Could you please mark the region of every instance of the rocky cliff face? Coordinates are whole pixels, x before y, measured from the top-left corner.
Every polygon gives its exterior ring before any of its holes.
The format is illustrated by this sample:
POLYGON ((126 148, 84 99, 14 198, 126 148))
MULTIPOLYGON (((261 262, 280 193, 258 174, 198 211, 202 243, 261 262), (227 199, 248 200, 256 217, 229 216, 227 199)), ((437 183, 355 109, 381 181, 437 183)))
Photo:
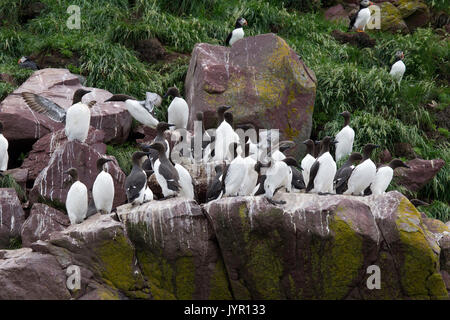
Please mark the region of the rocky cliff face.
POLYGON ((405 197, 396 191, 384 195, 364 197, 334 195, 322 196, 311 194, 277 194, 276 199, 287 201, 283 206, 272 206, 262 196, 226 198, 203 205, 177 198, 163 201, 155 201, 136 207, 125 205, 118 208, 119 223, 115 215, 94 215, 84 222, 50 234, 49 240, 33 242, 30 248, 14 250, 0 250, 0 270, 1 298, 94 299, 376 299, 448 299, 448 289, 450 228, 440 221, 423 217, 405 197), (66 285, 69 267, 74 265, 80 267, 81 277, 80 289, 70 291, 66 285), (368 267, 374 265, 380 268, 381 289, 367 288, 368 267), (39 282, 29 280, 31 276, 41 278, 39 282))

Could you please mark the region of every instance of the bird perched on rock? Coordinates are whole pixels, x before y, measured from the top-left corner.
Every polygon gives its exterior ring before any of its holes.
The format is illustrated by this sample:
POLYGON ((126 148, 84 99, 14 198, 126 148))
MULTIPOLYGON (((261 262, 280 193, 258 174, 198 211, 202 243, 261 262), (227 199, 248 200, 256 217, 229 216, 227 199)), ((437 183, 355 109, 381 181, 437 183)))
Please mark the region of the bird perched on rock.
POLYGON ((66 202, 65 201, 67 211, 71 224, 77 224, 83 222, 86 217, 87 212, 88 208, 88 192, 87 188, 83 183, 79 181, 78 176, 78 172, 76 168, 71 168, 64 173, 69 174, 72 183, 67 195, 66 202))
POLYGON ((333 192, 333 179, 336 173, 336 164, 329 151, 331 143, 336 143, 329 136, 325 136, 321 142, 320 148, 320 152, 314 163, 311 167, 310 171, 310 175, 307 187, 306 192, 314 191, 320 194, 331 193, 333 192))
POLYGON ((164 135, 165 131, 170 129, 172 127, 176 125, 164 122, 159 122, 157 126, 156 125, 157 134, 153 141, 153 143, 157 142, 161 143, 165 146, 166 152, 166 157, 169 158, 170 156, 170 151, 169 144, 167 140, 164 135))
POLYGON ((292 171, 289 166, 285 161, 278 161, 270 158, 269 166, 266 172, 266 178, 264 182, 264 193, 265 197, 270 203, 275 205, 280 204, 284 204, 284 201, 276 201, 272 199, 277 190, 281 188, 285 188, 287 192, 291 192, 292 188, 292 171))
POLYGON ((83 142, 87 139, 90 124, 91 114, 90 108, 96 103, 96 101, 92 101, 87 104, 81 102, 83 96, 91 92, 83 89, 77 89, 73 95, 72 106, 66 110, 57 104, 48 99, 36 94, 28 92, 22 92, 21 94, 28 107, 34 111, 44 114, 54 121, 65 123, 65 133, 69 141, 77 140, 78 141, 83 142))
POLYGON ((390 75, 393 77, 400 83, 406 70, 406 67, 403 61, 404 57, 404 53, 401 51, 397 51, 396 54, 396 61, 392 66, 390 71, 390 75))
POLYGON ((359 9, 357 13, 351 17, 349 25, 348 30, 349 31, 355 28, 357 32, 364 32, 366 26, 370 19, 371 15, 370 9, 368 7, 374 4, 368 0, 362 0, 361 2, 360 0, 360 5, 359 9))
POLYGON ((234 142, 229 144, 230 153, 233 155, 233 159, 229 165, 226 176, 224 177, 225 181, 225 186, 224 197, 229 196, 237 196, 241 187, 246 176, 247 166, 246 162, 237 151, 238 143, 234 142))
POLYGON ((308 185, 311 165, 312 166, 313 165, 316 159, 314 155, 315 144, 313 140, 309 139, 303 142, 303 144, 305 144, 307 148, 307 152, 306 156, 302 159, 301 164, 303 180, 306 186, 308 185))
POLYGON ((227 173, 228 167, 228 165, 224 165, 220 164, 215 166, 215 172, 216 174, 212 181, 209 184, 207 188, 206 201, 207 202, 218 199, 222 198, 223 192, 224 194, 225 184, 225 179, 224 179, 227 173))
POLYGON ((162 99, 158 94, 150 92, 146 92, 146 99, 141 101, 131 96, 123 94, 116 94, 112 96, 103 102, 111 102, 120 101, 125 102, 125 105, 128 111, 135 120, 150 128, 155 128, 159 122, 154 116, 153 113, 154 107, 161 105, 162 99))
POLYGON ((374 149, 380 146, 369 143, 364 146, 363 151, 363 158, 360 164, 357 165, 352 172, 347 182, 348 188, 343 194, 364 195, 364 190, 374 181, 376 174, 376 167, 370 157, 374 149))
POLYGON ((287 140, 285 141, 281 141, 275 148, 271 148, 271 156, 274 160, 281 161, 285 159, 286 159, 286 155, 283 153, 286 151, 294 147, 295 147, 295 143, 293 141, 289 141, 287 140))
POLYGON ((399 159, 394 159, 388 164, 390 165, 380 167, 377 169, 375 178, 374 179, 370 186, 371 193, 374 195, 379 195, 384 193, 388 187, 393 177, 394 171, 395 169, 400 167, 409 168, 409 166, 399 159))
POLYGON ((153 200, 153 195, 150 188, 148 188, 147 183, 147 176, 146 172, 142 169, 142 165, 148 157, 149 153, 147 152, 138 151, 133 153, 132 157, 132 161, 133 165, 130 173, 127 177, 125 181, 125 189, 127 197, 128 203, 131 203, 133 205, 141 204, 145 202, 153 200))
POLYGON ((363 157, 360 153, 356 152, 353 152, 347 160, 342 166, 336 173, 334 179, 334 183, 335 189, 337 194, 341 194, 346 190, 348 189, 347 183, 355 167, 355 162, 363 159, 363 157))
POLYGON ((250 196, 253 192, 253 191, 256 186, 258 178, 258 172, 255 171, 255 166, 257 161, 250 154, 250 144, 246 143, 244 147, 244 158, 243 160, 245 168, 245 176, 241 186, 239 190, 239 196, 250 196))
POLYGON ((95 205, 97 211, 103 214, 107 214, 111 213, 114 197, 115 190, 114 187, 114 182, 112 176, 106 171, 105 166, 106 163, 112 161, 112 159, 102 158, 97 159, 97 166, 98 174, 94 182, 92 190, 92 194, 95 205))
POLYGON ((227 46, 229 45, 231 46, 237 41, 243 38, 244 36, 244 32, 243 27, 248 25, 247 21, 243 18, 242 17, 238 18, 235 24, 235 29, 230 33, 228 35, 225 42, 227 46))
POLYGON ((225 112, 231 108, 230 106, 220 106, 217 110, 219 125, 216 131, 214 147, 214 161, 222 161, 228 158, 229 152, 229 145, 233 142, 238 142, 235 138, 235 133, 231 125, 226 121, 224 116, 225 112))
POLYGON ((336 149, 335 156, 336 162, 348 155, 352 152, 353 145, 355 133, 353 129, 349 125, 351 112, 345 111, 339 114, 344 118, 344 126, 335 137, 336 145, 335 144, 336 149))
POLYGON ((2 122, 0 122, 0 171, 5 171, 7 170, 9 157, 8 152, 8 146, 9 148, 8 140, 4 137, 3 132, 4 127, 2 122))
POLYGON ((39 68, 37 64, 33 61, 29 59, 30 58, 26 56, 22 56, 18 61, 19 66, 22 68, 34 70, 39 70, 39 68))
POLYGON ((164 99, 170 96, 174 98, 170 104, 168 108, 168 123, 174 124, 175 126, 170 128, 171 130, 176 129, 186 129, 188 121, 189 115, 189 108, 187 102, 181 96, 178 89, 175 87, 170 87, 166 93, 163 97, 164 99))

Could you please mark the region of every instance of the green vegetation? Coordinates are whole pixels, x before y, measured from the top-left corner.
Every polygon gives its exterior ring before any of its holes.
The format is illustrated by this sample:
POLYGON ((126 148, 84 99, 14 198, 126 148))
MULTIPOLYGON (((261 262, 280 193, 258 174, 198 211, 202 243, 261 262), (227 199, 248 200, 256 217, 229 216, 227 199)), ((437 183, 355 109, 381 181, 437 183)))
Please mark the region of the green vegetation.
MULTIPOLYGON (((41 1, 47 6, 38 17, 24 22, 20 12, 31 0, 4 0, 0 10, 0 20, 4 24, 0 31, 0 71, 13 75, 18 85, 32 73, 17 66, 17 59, 21 56, 41 53, 52 54, 56 52, 67 58, 77 58, 76 63, 72 61, 65 66, 74 72, 79 72, 87 78, 87 85, 103 88, 112 92, 128 94, 141 97, 146 90, 162 93, 170 86, 175 85, 183 92, 185 77, 189 61, 187 56, 198 41, 221 45, 239 16, 245 17, 249 24, 246 35, 276 32, 298 53, 316 74, 318 82, 313 121, 313 138, 336 134, 343 122, 336 114, 346 109, 353 113, 352 124, 357 133, 354 150, 359 151, 366 142, 374 142, 389 150, 396 157, 395 144, 401 142, 410 143, 417 155, 425 159, 442 158, 447 163, 435 179, 416 195, 429 202, 436 200, 441 201, 430 208, 428 213, 435 217, 445 217, 449 210, 450 195, 449 190, 450 173, 449 128, 439 119, 450 103, 449 74, 450 43, 429 29, 418 29, 415 33, 407 35, 368 31, 377 41, 376 47, 362 49, 338 43, 330 34, 335 28, 345 32, 347 25, 325 21, 319 9, 321 5, 329 5, 332 1, 251 0, 247 1, 191 0, 174 1, 156 0, 97 0, 88 2, 79 0, 41 1), (169 53, 178 53, 174 59, 165 59, 153 64, 140 60, 135 48, 135 42, 157 36, 169 53), (400 86, 392 80, 388 73, 397 49, 405 53, 406 74, 400 86), (66 11, 69 5, 79 5, 81 9, 81 30, 69 30, 65 24, 70 15, 66 11), (437 104, 432 108, 426 106, 434 100, 437 104)), ((129 172, 128 157, 136 146, 127 145, 118 147, 108 146, 108 154, 115 155, 125 172, 129 172)), ((428 5, 435 10, 447 9, 447 0, 427 0, 428 5)), ((16 88, 12 85, 0 82, 0 100, 16 88)), ((165 100, 155 114, 164 121, 169 101, 165 100)))
POLYGON ((11 188, 15 189, 16 193, 20 200, 26 202, 27 198, 25 190, 17 183, 13 177, 9 175, 4 175, 6 176, 0 177, 0 188, 11 188))

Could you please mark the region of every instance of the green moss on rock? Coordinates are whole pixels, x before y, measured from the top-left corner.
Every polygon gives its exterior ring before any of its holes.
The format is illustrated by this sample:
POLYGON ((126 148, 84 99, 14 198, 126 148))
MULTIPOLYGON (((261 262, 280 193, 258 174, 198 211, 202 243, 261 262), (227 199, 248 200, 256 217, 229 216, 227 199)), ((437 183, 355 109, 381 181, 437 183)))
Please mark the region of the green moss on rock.
POLYGON ((231 294, 228 287, 228 282, 225 267, 222 259, 219 259, 215 266, 215 270, 212 276, 210 283, 210 291, 209 300, 231 300, 232 298, 231 294))
POLYGON ((175 275, 176 291, 176 298, 184 300, 193 299, 193 295, 195 290, 195 269, 194 260, 192 256, 184 256, 186 257, 181 257, 176 260, 175 267, 176 277, 175 275))

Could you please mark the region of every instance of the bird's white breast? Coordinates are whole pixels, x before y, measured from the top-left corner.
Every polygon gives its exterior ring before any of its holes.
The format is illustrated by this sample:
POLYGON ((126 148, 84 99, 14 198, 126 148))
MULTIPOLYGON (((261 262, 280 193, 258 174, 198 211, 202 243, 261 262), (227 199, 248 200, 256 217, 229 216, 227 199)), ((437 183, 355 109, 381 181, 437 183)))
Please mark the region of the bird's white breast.
POLYGON ((393 173, 394 173, 392 168, 388 166, 386 166, 378 169, 376 173, 375 177, 371 185, 371 190, 373 195, 378 195, 384 193, 388 187, 393 177, 393 173))
POLYGON ((390 75, 394 77, 398 80, 401 80, 403 76, 406 69, 406 67, 402 60, 400 60, 393 64, 393 65, 390 72, 390 75))
POLYGON ((177 170, 179 177, 179 183, 181 187, 181 189, 179 195, 186 198, 191 199, 193 200, 195 196, 192 182, 192 178, 189 173, 184 167, 179 164, 175 164, 175 169, 177 170))
POLYGON ((139 102, 134 100, 129 99, 124 102, 128 111, 134 119, 143 124, 147 126, 152 128, 156 128, 157 124, 159 123, 158 120, 153 117, 139 102))
POLYGON ((114 183, 112 178, 110 174, 102 170, 97 176, 97 177, 93 184, 92 193, 95 205, 98 210, 103 210, 107 212, 111 212, 113 203, 114 195, 114 183))
POLYGON ((7 170, 8 158, 9 158, 8 153, 8 145, 9 147, 8 141, 4 136, 3 134, 0 134, 0 170, 4 171, 7 170))
POLYGON ((352 152, 352 150, 354 139, 355 133, 353 129, 349 126, 347 125, 336 135, 335 140, 337 141, 336 148, 336 161, 338 161, 352 152))
POLYGON ((244 179, 245 178, 246 166, 244 159, 239 155, 230 163, 225 180, 225 187, 226 191, 225 195, 233 195, 231 196, 237 195, 244 179))
POLYGON ((233 43, 243 38, 244 36, 244 32, 243 28, 237 28, 232 31, 232 35, 230 40, 229 43, 231 45, 233 45, 233 43))
POLYGON ((302 159, 301 164, 301 168, 303 169, 302 174, 305 184, 306 185, 308 185, 309 180, 310 170, 311 167, 314 163, 316 159, 312 156, 309 154, 308 154, 302 159))
POLYGON ((371 15, 370 13, 370 9, 368 8, 364 8, 359 11, 354 25, 355 27, 356 28, 364 30, 365 28, 365 27, 369 21, 371 15))
POLYGON ((66 202, 66 207, 71 224, 81 223, 84 219, 86 217, 88 205, 88 198, 87 189, 85 185, 79 181, 75 181, 77 182, 73 183, 67 195, 66 202))
POLYGON ((367 187, 372 183, 375 177, 376 173, 376 167, 371 159, 368 159, 356 166, 351 175, 348 181, 348 190, 343 194, 348 194, 353 193, 351 194, 357 195, 362 194, 367 187))
POLYGON ((180 128, 186 129, 188 121, 189 113, 189 108, 187 103, 184 99, 179 97, 175 97, 172 101, 168 109, 168 123, 176 125, 170 128, 171 130, 176 129, 182 129, 180 128))
POLYGON ((318 171, 314 180, 314 191, 319 192, 333 192, 333 180, 337 170, 335 161, 334 160, 329 152, 326 152, 317 159, 320 165, 318 171))
POLYGON ((66 117, 66 121, 65 132, 67 137, 69 141, 77 140, 83 142, 87 139, 90 123, 91 114, 90 110, 86 104, 80 102, 72 106, 67 110, 66 117))

